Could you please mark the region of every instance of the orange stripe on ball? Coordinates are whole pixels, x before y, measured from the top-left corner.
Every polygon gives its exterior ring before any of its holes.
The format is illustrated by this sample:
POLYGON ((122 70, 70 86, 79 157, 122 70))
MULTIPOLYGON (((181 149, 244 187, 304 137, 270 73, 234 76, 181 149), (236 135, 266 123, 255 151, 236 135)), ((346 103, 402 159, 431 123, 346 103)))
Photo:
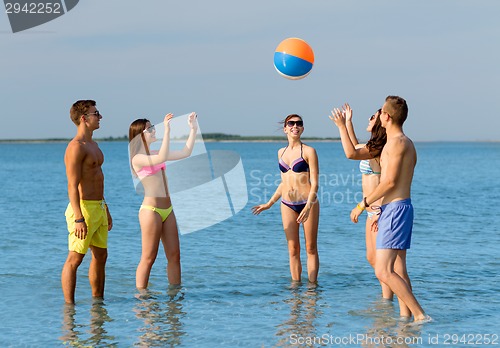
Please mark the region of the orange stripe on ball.
POLYGON ((313 64, 314 62, 314 54, 312 49, 307 42, 299 38, 289 38, 282 41, 278 46, 275 51, 285 53, 300 58, 309 62, 313 64))

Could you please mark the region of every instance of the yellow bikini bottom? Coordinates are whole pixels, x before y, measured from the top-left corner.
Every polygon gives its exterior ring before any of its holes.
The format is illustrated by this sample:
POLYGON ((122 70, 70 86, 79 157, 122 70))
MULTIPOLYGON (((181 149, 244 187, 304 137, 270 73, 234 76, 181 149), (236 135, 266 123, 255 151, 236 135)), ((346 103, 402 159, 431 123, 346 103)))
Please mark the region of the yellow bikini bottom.
POLYGON ((168 217, 174 208, 171 206, 168 208, 158 208, 153 206, 145 205, 141 205, 140 210, 145 209, 150 210, 159 214, 162 219, 162 222, 164 222, 168 217))

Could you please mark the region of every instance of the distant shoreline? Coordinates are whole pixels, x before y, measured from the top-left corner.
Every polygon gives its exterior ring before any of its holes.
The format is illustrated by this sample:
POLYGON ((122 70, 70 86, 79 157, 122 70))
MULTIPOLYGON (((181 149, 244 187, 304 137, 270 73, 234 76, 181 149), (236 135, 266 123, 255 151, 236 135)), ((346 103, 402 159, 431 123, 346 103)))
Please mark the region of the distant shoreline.
MULTIPOLYGON (((207 143, 215 142, 226 143, 241 143, 245 142, 262 143, 269 143, 286 142, 287 138, 284 136, 249 136, 231 135, 219 133, 208 133, 203 135, 203 141, 207 143)), ((30 144, 43 143, 68 143, 72 138, 48 138, 46 139, 0 139, 0 144, 19 144, 26 143, 30 144)), ((424 143, 499 143, 500 140, 429 140, 417 141, 415 142, 424 143)), ((300 139, 304 142, 340 142, 340 138, 322 137, 303 137, 300 139)), ((128 137, 123 136, 121 137, 115 137, 95 138, 95 141, 100 142, 128 142, 128 137)), ((185 141, 186 138, 175 138, 170 140, 173 142, 185 141)))
MULTIPOLYGON (((206 133, 208 134, 202 134, 204 142, 282 142, 286 141, 286 136, 248 136, 232 135, 220 133, 206 133)), ((0 139, 0 143, 60 143, 64 142, 65 143, 69 142, 72 138, 50 138, 46 139, 0 139)), ((302 141, 327 142, 339 142, 341 138, 307 137, 302 137, 302 141)), ((101 142, 128 142, 128 137, 123 136, 121 137, 117 137, 95 138, 96 141, 101 142)), ((183 138, 178 139, 176 138, 170 140, 173 141, 186 140, 183 138)))

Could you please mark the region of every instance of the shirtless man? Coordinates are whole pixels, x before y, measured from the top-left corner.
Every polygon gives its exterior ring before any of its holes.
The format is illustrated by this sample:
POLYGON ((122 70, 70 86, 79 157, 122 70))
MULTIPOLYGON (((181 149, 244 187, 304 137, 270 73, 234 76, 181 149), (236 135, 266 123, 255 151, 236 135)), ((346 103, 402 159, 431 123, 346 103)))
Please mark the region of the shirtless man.
POLYGON ((101 168, 104 158, 103 154, 96 143, 92 140, 93 131, 99 128, 99 123, 102 116, 96 108, 94 100, 79 100, 73 104, 70 110, 70 117, 77 127, 77 134, 70 142, 67 147, 64 158, 68 183, 68 189, 69 203, 65 213, 69 232, 68 241, 69 254, 62 270, 61 281, 65 302, 73 305, 76 285, 77 270, 89 248, 92 252, 92 258, 89 269, 89 278, 93 297, 100 298, 104 297, 105 271, 105 265, 107 257, 107 242, 108 232, 112 227, 112 220, 104 199, 104 178, 101 168))
MULTIPOLYGON (((374 224, 378 223, 378 232, 376 244, 376 257, 375 272, 378 279, 389 286, 398 297, 401 316, 406 317, 413 315, 415 321, 420 321, 428 319, 420 305, 412 293, 411 284, 406 268, 406 250, 410 248, 411 237, 413 222, 413 207, 411 203, 411 185, 417 158, 415 147, 412 142, 403 132, 402 126, 407 117, 408 109, 406 102, 403 98, 395 96, 388 96, 382 108, 382 112, 379 117, 387 135, 387 142, 381 153, 381 173, 380 182, 373 192, 364 198, 352 211, 350 217, 354 223, 358 223, 358 218, 365 209, 382 197, 381 215, 374 224)), ((345 124, 345 116, 340 109, 335 109, 332 118, 337 125, 345 124)))

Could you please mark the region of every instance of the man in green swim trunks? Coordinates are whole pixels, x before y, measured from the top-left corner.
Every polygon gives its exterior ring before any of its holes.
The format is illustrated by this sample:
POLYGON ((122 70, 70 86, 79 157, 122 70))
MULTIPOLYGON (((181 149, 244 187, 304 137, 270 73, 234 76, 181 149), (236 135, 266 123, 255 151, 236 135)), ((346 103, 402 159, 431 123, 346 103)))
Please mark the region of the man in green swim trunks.
POLYGON ((104 297, 105 271, 105 265, 107 257, 107 242, 108 232, 112 227, 112 220, 104 199, 104 178, 101 167, 104 160, 103 154, 92 138, 94 130, 98 129, 102 116, 96 108, 94 100, 79 100, 73 104, 70 110, 70 117, 77 127, 77 134, 68 144, 64 158, 68 183, 68 189, 69 203, 65 213, 69 232, 68 239, 68 256, 62 271, 61 280, 65 302, 73 305, 76 285, 77 270, 89 248, 92 252, 92 258, 89 269, 89 278, 93 297, 100 298, 104 297))

